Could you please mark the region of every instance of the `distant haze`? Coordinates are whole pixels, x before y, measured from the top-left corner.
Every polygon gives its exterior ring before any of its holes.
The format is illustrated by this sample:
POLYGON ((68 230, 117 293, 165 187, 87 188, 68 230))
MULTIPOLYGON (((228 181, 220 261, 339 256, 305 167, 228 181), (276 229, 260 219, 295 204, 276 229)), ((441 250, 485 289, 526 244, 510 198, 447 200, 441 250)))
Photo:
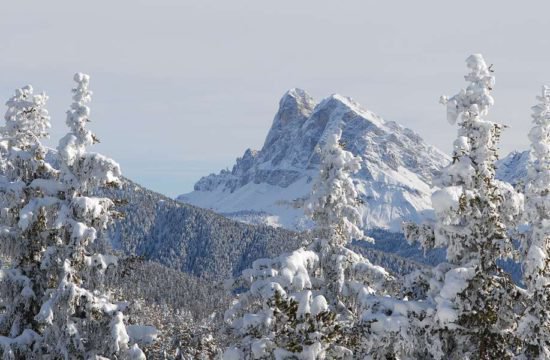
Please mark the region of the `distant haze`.
POLYGON ((396 121, 416 131, 430 143, 449 153, 457 129, 446 122, 444 107, 437 103, 441 94, 452 95, 465 85, 465 58, 471 53, 482 53, 496 71, 495 105, 489 119, 510 125, 502 138, 501 153, 528 148, 527 133, 530 127, 530 110, 542 84, 550 82, 549 2, 445 1, 241 1, 175 1, 79 1, 12 1, 3 3, 0 25, 0 101, 4 103, 16 88, 31 82, 36 89, 48 92, 53 128, 48 145, 54 146, 65 131, 65 110, 69 106, 73 72, 80 71, 90 74, 93 97, 91 127, 103 142, 92 150, 102 152, 120 162, 125 175, 149 188, 171 196, 190 191, 200 176, 231 166, 247 147, 261 148, 283 92, 292 87, 302 87, 318 100, 333 93, 349 96, 385 119, 396 121))

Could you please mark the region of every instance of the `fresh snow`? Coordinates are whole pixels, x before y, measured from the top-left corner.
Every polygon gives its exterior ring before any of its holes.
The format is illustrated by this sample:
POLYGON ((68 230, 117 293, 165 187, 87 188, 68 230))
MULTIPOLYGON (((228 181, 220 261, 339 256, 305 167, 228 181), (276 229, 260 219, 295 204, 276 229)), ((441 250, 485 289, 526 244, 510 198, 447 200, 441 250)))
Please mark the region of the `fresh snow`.
POLYGON ((156 341, 159 335, 159 331, 155 327, 151 326, 137 325, 127 325, 126 328, 127 333, 132 341, 141 344, 151 344, 156 341))

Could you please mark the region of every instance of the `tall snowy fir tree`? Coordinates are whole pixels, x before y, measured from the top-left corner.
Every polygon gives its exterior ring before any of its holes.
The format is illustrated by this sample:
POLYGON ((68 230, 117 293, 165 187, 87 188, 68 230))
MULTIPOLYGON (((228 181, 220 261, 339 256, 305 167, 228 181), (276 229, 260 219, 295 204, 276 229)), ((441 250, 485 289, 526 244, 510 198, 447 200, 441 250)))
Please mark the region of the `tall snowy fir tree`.
POLYGON ((523 252, 523 281, 527 288, 531 297, 530 305, 525 310, 518 332, 529 345, 525 353, 526 358, 546 359, 550 358, 550 261, 549 257, 550 235, 550 88, 544 85, 541 96, 536 97, 541 102, 532 108, 533 112, 532 116, 534 126, 529 133, 531 144, 530 161, 528 165, 528 176, 525 182, 525 203, 524 220, 527 225, 522 240, 521 248, 523 252))
POLYGON ((47 136, 50 125, 48 112, 45 107, 48 97, 44 94, 34 94, 32 86, 26 86, 15 91, 14 96, 7 101, 8 110, 5 115, 6 125, 1 129, 2 139, 2 174, 0 178, 1 224, 1 239, 2 253, 13 265, 11 269, 0 270, 0 291, 2 311, 0 318, 0 349, 7 360, 11 357, 22 358, 29 353, 29 349, 39 338, 37 324, 34 318, 41 306, 40 294, 44 294, 47 277, 40 269, 40 259, 46 239, 44 235, 45 210, 40 208, 33 225, 29 227, 28 206, 48 200, 37 194, 34 186, 37 179, 43 182, 56 181, 58 172, 45 161, 46 150, 39 141, 47 136))
POLYGON ((354 156, 351 152, 344 150, 340 142, 342 130, 338 129, 335 134, 330 134, 321 150, 321 159, 319 175, 312 187, 312 192, 306 206, 306 214, 310 216, 316 224, 312 234, 318 239, 315 249, 320 255, 321 268, 326 281, 329 299, 334 306, 344 306, 339 304, 345 280, 345 272, 349 259, 347 259, 349 252, 345 247, 352 239, 365 239, 362 229, 362 216, 358 209, 358 194, 355 188, 351 175, 360 170, 360 159, 354 156))
POLYGON ((22 88, 9 102, 3 136, 8 145, 4 152, 1 190, 2 210, 2 238, 4 253, 9 255, 13 268, 1 271, 2 304, 0 350, 4 358, 46 359, 111 358, 143 359, 145 354, 135 345, 130 347, 122 313, 125 304, 110 303, 107 295, 97 291, 98 277, 109 265, 116 265, 116 257, 94 253, 91 247, 111 219, 113 203, 110 199, 91 197, 91 193, 99 187, 116 185, 120 173, 119 165, 104 156, 86 151, 86 147, 95 142, 95 136, 84 127, 89 120, 89 109, 86 104, 90 101, 89 76, 77 73, 74 78, 77 84, 73 92, 73 103, 67 114, 67 121, 70 131, 60 142, 56 169, 45 161, 46 151, 38 139, 45 136, 48 120, 44 105, 46 97, 42 95, 33 95, 31 87, 22 88))
POLYGON ((245 270, 234 287, 248 289, 239 295, 225 315, 234 344, 225 351, 224 359, 296 358, 305 359, 351 359, 355 356, 353 349, 357 344, 351 342, 349 334, 368 298, 377 291, 384 293, 386 285, 391 281, 391 277, 383 268, 373 265, 366 259, 345 247, 353 238, 364 238, 360 226, 361 216, 357 209, 357 195, 350 175, 360 169, 358 160, 339 143, 341 134, 339 128, 336 133, 328 135, 321 151, 320 178, 314 186, 310 200, 307 205, 307 211, 317 223, 313 232, 315 239, 309 246, 273 259, 262 259, 255 261, 251 269, 245 270))
POLYGON ((475 53, 466 60, 470 73, 464 77, 469 83, 468 87, 449 99, 442 97, 442 102, 447 105, 447 119, 453 125, 460 116, 458 137, 455 142, 452 162, 432 184, 440 188, 431 196, 436 218, 434 226, 407 224, 403 227, 407 237, 412 240, 418 240, 424 248, 445 247, 450 266, 442 265, 433 270, 432 279, 424 279, 424 287, 430 287, 431 298, 436 307, 427 342, 431 344, 431 355, 438 359, 471 358, 479 359, 512 358, 522 347, 512 334, 517 325, 518 316, 516 303, 522 292, 497 265, 497 260, 513 257, 513 245, 507 231, 517 222, 523 205, 522 196, 514 192, 511 186, 495 179, 496 146, 503 126, 484 119, 494 102, 490 93, 495 83, 493 74, 481 55, 475 53))

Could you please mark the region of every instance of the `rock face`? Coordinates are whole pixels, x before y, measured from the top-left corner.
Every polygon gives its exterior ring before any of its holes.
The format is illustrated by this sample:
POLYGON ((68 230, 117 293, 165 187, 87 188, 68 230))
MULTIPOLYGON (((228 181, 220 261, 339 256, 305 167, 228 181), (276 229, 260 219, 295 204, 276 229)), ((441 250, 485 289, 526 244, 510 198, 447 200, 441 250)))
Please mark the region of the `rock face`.
POLYGON ((426 144, 418 135, 394 122, 387 122, 350 99, 339 95, 332 95, 318 103, 302 89, 291 89, 280 100, 280 106, 261 151, 246 150, 243 156, 237 160, 231 171, 226 170, 204 177, 197 182, 193 192, 179 196, 178 200, 210 209, 241 221, 262 223, 294 229, 302 229, 309 226, 300 207, 302 200, 310 191, 313 178, 317 176, 319 161, 317 149, 328 135, 338 127, 342 129, 342 136, 346 149, 362 158, 362 170, 354 177, 364 203, 363 212, 366 228, 382 228, 398 230, 402 220, 421 220, 430 208, 430 185, 432 176, 448 163, 449 157, 433 147, 426 144))

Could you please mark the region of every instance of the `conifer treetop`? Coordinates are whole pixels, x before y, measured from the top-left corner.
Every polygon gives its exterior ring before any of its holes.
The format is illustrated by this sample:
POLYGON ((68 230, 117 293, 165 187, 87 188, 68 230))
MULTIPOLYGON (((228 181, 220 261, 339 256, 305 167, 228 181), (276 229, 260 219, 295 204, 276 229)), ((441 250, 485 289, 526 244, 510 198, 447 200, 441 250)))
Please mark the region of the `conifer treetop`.
POLYGON ((461 113, 463 121, 477 117, 483 117, 487 115, 490 107, 494 105, 494 100, 490 93, 495 84, 495 78, 492 74, 491 67, 487 66, 482 54, 472 54, 466 60, 467 67, 471 71, 464 77, 469 83, 466 89, 461 89, 460 92, 449 99, 445 96, 441 96, 441 102, 447 105, 447 119, 450 124, 455 124, 461 113))
POLYGON ((70 130, 59 142, 58 149, 61 158, 64 160, 63 177, 65 181, 79 187, 84 191, 87 189, 108 184, 117 184, 121 175, 120 167, 115 161, 100 154, 88 152, 87 147, 99 142, 98 138, 90 130, 86 128, 87 123, 90 122, 90 109, 87 104, 91 101, 92 92, 89 89, 90 76, 82 73, 76 73, 73 78, 76 83, 76 87, 72 89, 73 95, 73 102, 67 113, 66 123, 70 130))
POLYGON ((15 95, 10 98, 6 103, 8 108, 5 114, 5 118, 6 124, 3 130, 4 135, 11 146, 23 149, 28 149, 29 147, 39 145, 39 139, 48 138, 48 129, 51 127, 49 114, 46 108, 48 97, 45 93, 34 94, 32 85, 27 85, 15 91, 15 95))

